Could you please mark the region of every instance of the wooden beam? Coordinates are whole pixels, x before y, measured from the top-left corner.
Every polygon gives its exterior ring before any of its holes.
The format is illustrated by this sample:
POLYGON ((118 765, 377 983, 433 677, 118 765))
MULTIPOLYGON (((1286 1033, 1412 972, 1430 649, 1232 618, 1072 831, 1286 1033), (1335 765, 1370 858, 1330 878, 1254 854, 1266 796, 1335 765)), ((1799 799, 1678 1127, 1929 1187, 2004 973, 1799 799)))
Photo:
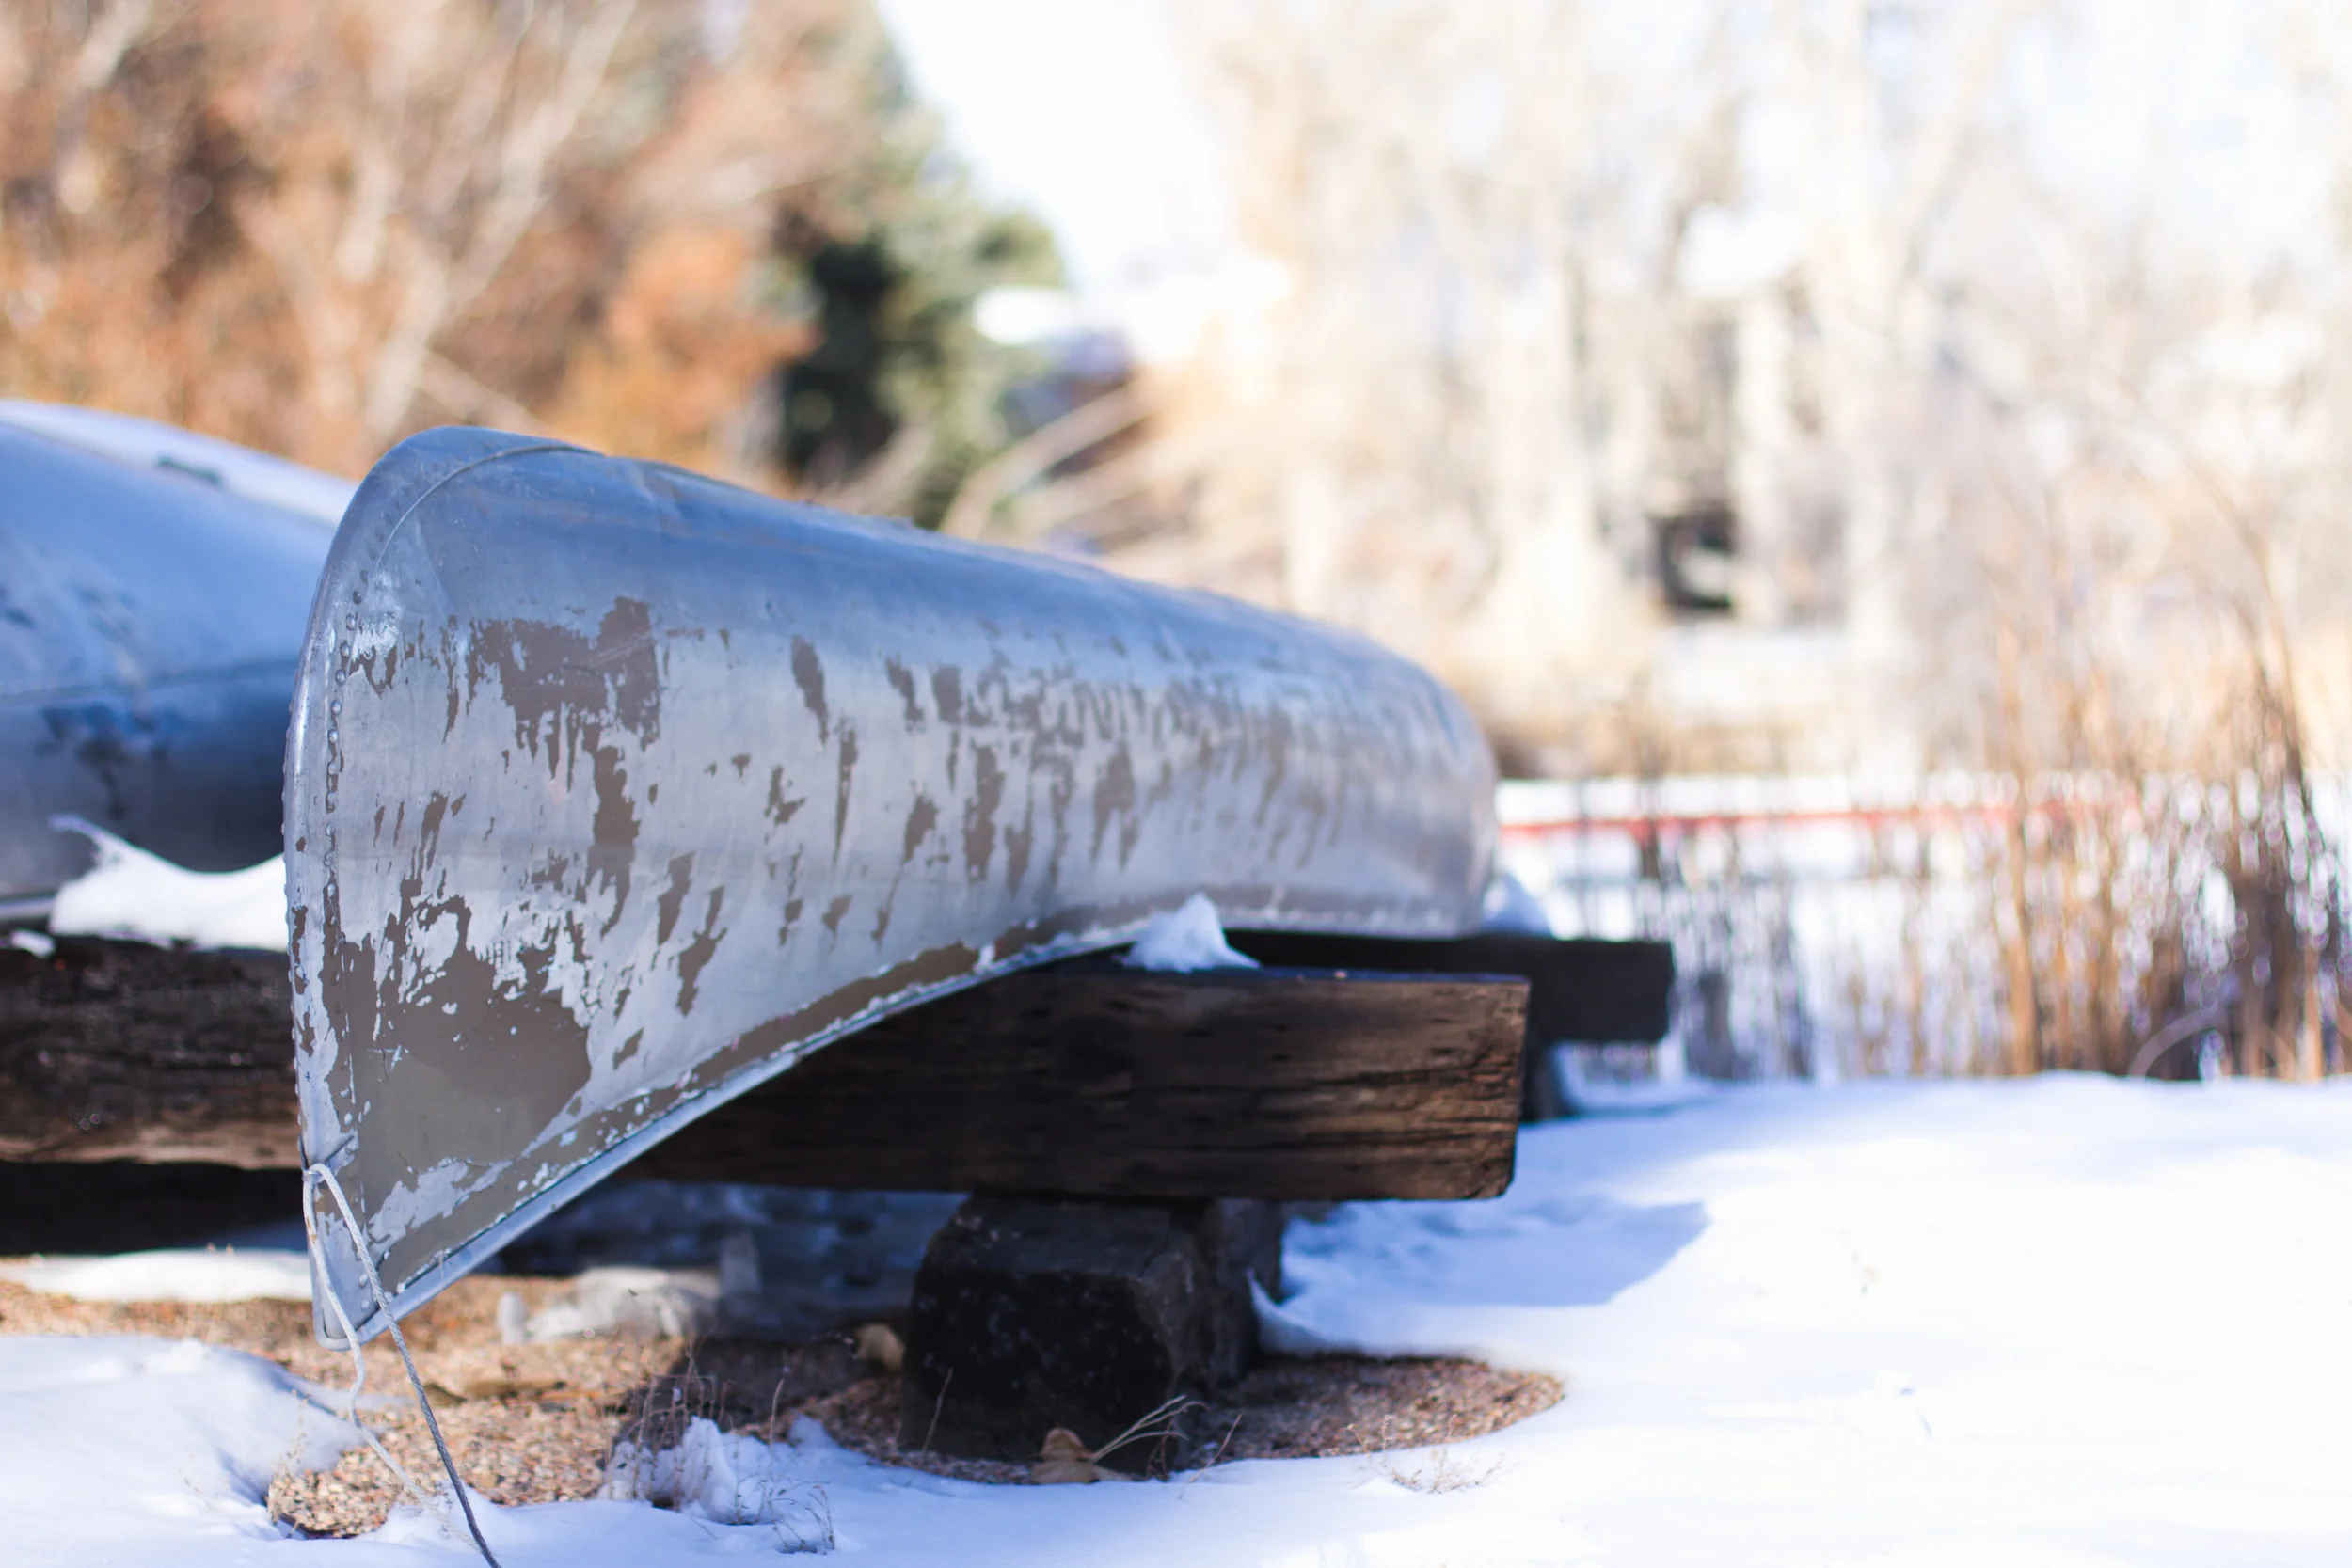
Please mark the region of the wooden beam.
POLYGON ((60 936, 47 956, 0 945, 0 1160, 57 1162, 117 1161, 185 1162, 262 1169, 298 1164, 288 966, 283 954, 180 951, 132 943, 60 936))
MULTIPOLYGON (((691 1125, 634 1163, 633 1175, 796 1185, 1052 1193, 1070 1196, 1310 1199, 1480 1196, 1501 1192, 1509 1180, 1527 983, 1515 977, 1232 971, 1155 975, 1097 958, 1007 977, 882 1022, 691 1125)), ((276 955, 190 952, 64 937, 48 957, 0 947, 0 1160, 193 1162, 266 1170, 297 1164, 286 962, 276 955)))
POLYGON ((1663 941, 1570 939, 1509 932, 1486 932, 1454 940, 1399 940, 1296 933, 1234 931, 1227 934, 1233 947, 1263 963, 1287 966, 1520 975, 1532 982, 1527 1016, 1531 1044, 1657 1042, 1668 1033, 1675 970, 1672 946, 1663 941))
POLYGON ((1502 1193, 1513 1172, 1526 982, 1517 977, 1278 971, 1150 974, 1090 959, 999 979, 873 1025, 693 1123, 634 1163, 630 1174, 669 1179, 952 1191, 985 1190, 1089 1197, 1336 1199, 1485 1197, 1502 1193))
POLYGON ((1655 1043, 1669 1028, 1675 972, 1672 947, 1664 942, 1556 938, 1536 934, 1488 931, 1452 940, 1399 940, 1298 933, 1234 932, 1228 939, 1245 954, 1269 964, 1517 974, 1530 981, 1521 1077, 1521 1118, 1539 1122, 1576 1112, 1551 1047, 1566 1042, 1655 1043))

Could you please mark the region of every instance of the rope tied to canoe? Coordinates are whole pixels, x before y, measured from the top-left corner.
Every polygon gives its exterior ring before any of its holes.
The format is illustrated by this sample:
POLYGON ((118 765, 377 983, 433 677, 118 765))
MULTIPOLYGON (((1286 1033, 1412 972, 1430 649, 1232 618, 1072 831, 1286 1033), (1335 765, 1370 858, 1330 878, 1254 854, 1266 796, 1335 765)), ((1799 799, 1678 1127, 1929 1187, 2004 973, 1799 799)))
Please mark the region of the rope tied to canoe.
POLYGON ((310 1164, 303 1172, 303 1219, 315 1277, 353 1359, 355 1376, 348 1396, 348 1416, 375 1453, 418 1504, 439 1519, 453 1537, 457 1533, 447 1513, 388 1451, 374 1432, 358 1418, 358 1400, 364 1387, 366 1375, 361 1340, 338 1295, 329 1284, 324 1240, 318 1222, 315 1194, 324 1185, 353 1243, 363 1277, 390 1334, 472 1543, 490 1568, 501 1568, 483 1534, 409 1350, 350 1204, 332 1173, 324 1164, 310 1164))

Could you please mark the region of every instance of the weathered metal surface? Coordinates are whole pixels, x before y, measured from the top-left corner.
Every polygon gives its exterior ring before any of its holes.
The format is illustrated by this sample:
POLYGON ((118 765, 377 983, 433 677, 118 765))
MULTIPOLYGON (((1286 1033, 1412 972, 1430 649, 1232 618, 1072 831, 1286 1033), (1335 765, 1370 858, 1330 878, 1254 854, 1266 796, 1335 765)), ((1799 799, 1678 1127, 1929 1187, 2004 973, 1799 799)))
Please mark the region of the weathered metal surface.
MULTIPOLYGON (((338 1174, 398 1312, 404 1312, 637 1151, 834 1037, 925 998, 1027 964, 1130 941, 1149 918, 1204 890, 1234 926, 1438 936, 1474 928, 1494 840, 1491 756, 1468 712, 1426 674, 1361 640, 1206 596, 1143 587, 1086 567, 772 501, 682 472, 487 431, 440 430, 404 443, 370 475, 343 522, 320 587, 288 743, 286 838, 304 1154, 338 1174)), ((364 1335, 384 1326, 341 1229, 329 1225, 325 1273, 364 1335)))
POLYGON ((139 468, 160 470, 197 480, 238 498, 311 520, 330 530, 338 523, 357 488, 357 483, 228 441, 141 418, 99 409, 0 398, 0 422, 139 468))
MULTIPOLYGON (((57 888, 91 863, 87 840, 51 826, 58 814, 80 816, 176 863, 199 870, 230 870, 269 859, 279 849, 281 777, 289 703, 304 630, 331 533, 319 520, 240 494, 183 464, 167 469, 35 433, 0 408, 0 914, 38 915, 57 888)), ((72 410, 49 410, 51 423, 73 429, 72 410)), ((137 431, 108 429, 123 441, 137 431)))

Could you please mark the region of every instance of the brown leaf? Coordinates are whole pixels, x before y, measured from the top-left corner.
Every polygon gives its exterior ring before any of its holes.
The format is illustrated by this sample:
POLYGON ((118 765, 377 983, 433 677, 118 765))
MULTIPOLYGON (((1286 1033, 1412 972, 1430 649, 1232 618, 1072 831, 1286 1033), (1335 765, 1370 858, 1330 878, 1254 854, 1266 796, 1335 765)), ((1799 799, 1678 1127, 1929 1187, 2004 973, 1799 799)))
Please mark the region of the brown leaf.
POLYGON ((1090 1462, 1095 1456, 1071 1429, 1057 1427, 1048 1432, 1041 1449, 1040 1458, 1043 1461, 1078 1461, 1090 1462))
POLYGON ((896 1331, 886 1323, 871 1323, 856 1328, 853 1338, 856 1353, 863 1359, 879 1367, 883 1372, 896 1375, 902 1370, 904 1356, 903 1343, 896 1331))
POLYGON ((1091 1483, 1104 1479, 1104 1472, 1093 1463, 1094 1454, 1072 1430, 1057 1427, 1048 1433, 1041 1447, 1039 1462, 1032 1466, 1029 1478, 1038 1484, 1091 1483))
POLYGON ((1045 1460, 1032 1465, 1029 1479, 1037 1484, 1090 1483, 1103 1480, 1104 1472, 1090 1463, 1081 1460, 1045 1460))

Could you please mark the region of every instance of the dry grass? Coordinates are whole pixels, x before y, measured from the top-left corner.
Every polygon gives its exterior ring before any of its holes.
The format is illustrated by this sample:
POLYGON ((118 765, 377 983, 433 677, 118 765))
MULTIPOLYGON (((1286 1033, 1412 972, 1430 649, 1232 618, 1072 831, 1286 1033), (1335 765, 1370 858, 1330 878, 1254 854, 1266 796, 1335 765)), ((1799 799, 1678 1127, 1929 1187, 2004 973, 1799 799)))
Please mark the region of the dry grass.
POLYGON ((1469 1460, 1450 1447, 1441 1447, 1424 1455, 1410 1459, 1390 1451, 1373 1455, 1373 1467, 1384 1478, 1408 1490, 1433 1495, 1477 1488, 1492 1480, 1500 1470, 1503 1460, 1499 1454, 1469 1460))

